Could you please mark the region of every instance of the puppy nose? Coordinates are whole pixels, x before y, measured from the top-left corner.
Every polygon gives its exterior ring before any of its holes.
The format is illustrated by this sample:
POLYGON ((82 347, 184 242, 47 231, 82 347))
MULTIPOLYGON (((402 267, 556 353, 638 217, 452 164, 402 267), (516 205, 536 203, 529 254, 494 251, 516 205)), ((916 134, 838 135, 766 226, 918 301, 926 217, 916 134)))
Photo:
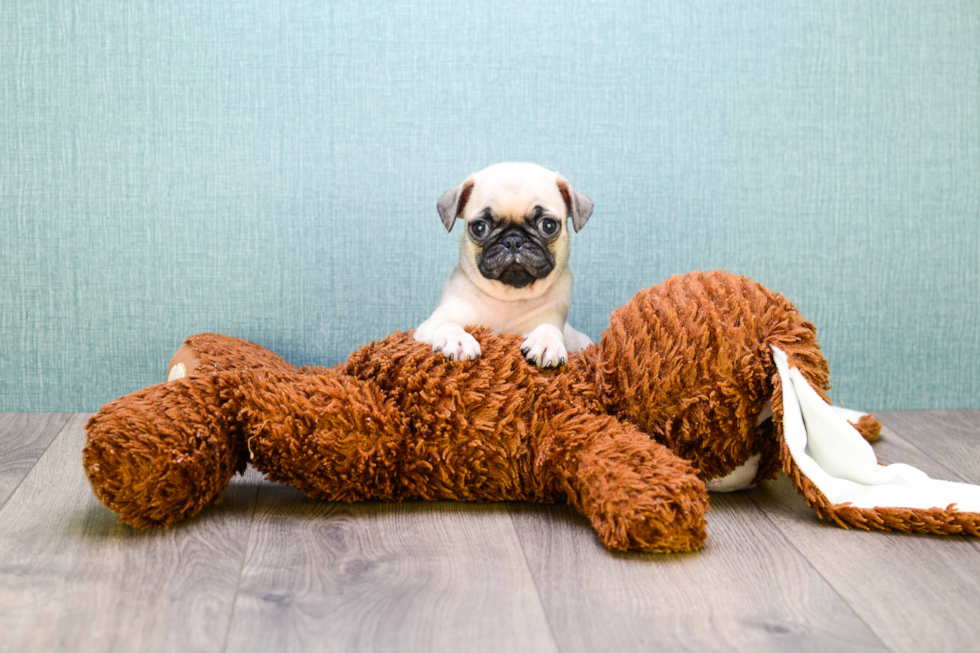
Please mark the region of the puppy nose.
POLYGON ((501 239, 501 244, 511 253, 517 252, 525 244, 526 239, 522 234, 516 233, 508 234, 501 239))

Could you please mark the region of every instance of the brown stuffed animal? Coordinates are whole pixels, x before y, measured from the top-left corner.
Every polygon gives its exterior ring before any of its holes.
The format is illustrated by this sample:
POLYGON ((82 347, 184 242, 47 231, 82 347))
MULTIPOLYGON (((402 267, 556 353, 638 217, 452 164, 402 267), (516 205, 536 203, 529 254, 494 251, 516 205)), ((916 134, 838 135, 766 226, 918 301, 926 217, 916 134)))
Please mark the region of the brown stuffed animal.
MULTIPOLYGON (((861 481, 854 469, 835 476, 836 463, 821 465, 819 446, 805 441, 811 422, 809 403, 825 403, 830 373, 816 343, 815 330, 786 299, 745 278, 723 273, 692 273, 641 292, 615 313, 600 342, 573 356, 561 370, 542 370, 527 363, 519 353, 520 337, 471 328, 484 353, 476 362, 451 362, 403 332, 363 347, 337 368, 296 368, 256 344, 211 333, 190 337, 171 363, 186 368, 187 376, 141 390, 107 404, 88 422, 84 464, 96 497, 135 527, 168 526, 219 500, 233 473, 249 463, 273 480, 291 484, 313 497, 337 501, 426 499, 431 500, 570 502, 587 517, 607 548, 682 552, 700 547, 705 539, 706 484, 742 476, 740 486, 768 479, 782 467, 821 517, 863 528, 979 534, 980 515, 943 503, 894 507, 892 499, 867 507, 839 489, 857 482, 861 492, 878 481, 861 481), (802 384, 814 389, 813 397, 784 389, 802 384)), ((876 436, 879 424, 866 415, 856 425, 868 439, 876 436)), ((901 501, 922 494, 917 477, 905 483, 901 501)), ((869 446, 848 424, 847 447, 869 446)))

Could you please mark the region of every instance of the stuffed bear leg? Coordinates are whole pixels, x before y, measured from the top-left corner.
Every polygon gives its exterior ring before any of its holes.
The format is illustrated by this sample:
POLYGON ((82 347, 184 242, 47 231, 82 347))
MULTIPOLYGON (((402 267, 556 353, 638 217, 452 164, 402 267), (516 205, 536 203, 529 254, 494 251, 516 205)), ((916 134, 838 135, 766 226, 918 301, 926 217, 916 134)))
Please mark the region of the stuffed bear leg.
POLYGON ((281 374, 294 373, 296 369, 270 350, 246 341, 210 332, 189 337, 174 356, 168 369, 168 383, 151 386, 106 404, 87 424, 87 442, 83 452, 83 462, 94 493, 105 506, 120 514, 120 521, 140 528, 167 526, 198 513, 204 506, 219 500, 235 471, 243 471, 246 464, 244 444, 238 431, 235 399, 240 391, 239 379, 228 371, 258 368, 281 374))
MULTIPOLYGON (((411 496, 426 498, 425 485, 430 475, 411 450, 414 444, 406 421, 374 384, 347 377, 327 368, 311 373, 283 373, 262 368, 198 374, 151 386, 105 405, 88 423, 83 460, 94 493, 105 506, 118 513, 122 522, 138 527, 168 526, 198 513, 204 506, 219 500, 235 470, 243 470, 249 460, 272 480, 290 483, 314 497, 350 501, 369 498, 396 499, 411 496)), ((202 360, 214 366, 239 360, 244 348, 233 342, 234 355, 222 357, 213 350, 203 352, 202 360)))
POLYGON ((106 404, 86 423, 87 441, 83 451, 83 463, 94 493, 103 504, 120 515, 120 521, 139 528, 166 526, 196 514, 205 506, 220 499, 236 469, 244 469, 245 461, 234 424, 234 406, 221 394, 235 383, 228 373, 181 379, 151 386, 106 404))
POLYGON ((249 382, 241 383, 238 401, 238 417, 251 464, 271 480, 290 484, 312 497, 337 501, 354 501, 368 499, 397 500, 408 498, 445 498, 427 491, 434 469, 419 456, 420 441, 412 435, 409 421, 395 404, 386 398, 375 383, 346 376, 332 369, 318 368, 315 372, 295 374, 283 380, 259 370, 246 372, 249 382))
POLYGON ((693 550, 702 546, 706 535, 704 517, 708 504, 705 485, 690 464, 630 425, 620 422, 612 417, 587 414, 566 413, 550 419, 549 431, 535 464, 537 470, 555 475, 551 481, 592 524, 604 545, 615 550, 638 550, 652 552, 676 552, 693 550))

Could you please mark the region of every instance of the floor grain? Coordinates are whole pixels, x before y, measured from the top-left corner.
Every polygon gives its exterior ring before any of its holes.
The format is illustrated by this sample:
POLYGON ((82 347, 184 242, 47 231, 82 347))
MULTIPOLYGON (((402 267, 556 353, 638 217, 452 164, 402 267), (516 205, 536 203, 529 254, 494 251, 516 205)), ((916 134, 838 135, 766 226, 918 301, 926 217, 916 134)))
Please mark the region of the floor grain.
POLYGON ((392 504, 383 503, 333 504, 310 500, 295 490, 266 486, 261 491, 227 648, 230 652, 243 649, 290 651, 556 651, 544 613, 504 504, 414 503, 392 504))
MULTIPOLYGON (((975 616, 980 608, 980 548, 975 538, 846 530, 818 520, 783 476, 778 481, 766 482, 748 494, 793 546, 797 553, 814 566, 834 589, 892 651, 973 650, 980 639, 980 625, 975 616)), ((924 452, 904 427, 893 420, 885 421, 901 429, 900 433, 886 427, 875 450, 883 461, 911 463, 932 475, 960 481, 966 470, 962 462, 951 458, 941 462, 924 452)), ((959 432, 954 438, 980 437, 980 432, 959 432)))
POLYGON ((563 653, 604 650, 615 651, 859 651, 886 650, 881 642, 743 494, 711 496, 707 545, 701 552, 667 555, 612 553, 601 546, 586 520, 568 508, 513 504, 514 521, 559 645, 563 653))
MULTIPOLYGON (((783 478, 744 493, 712 496, 708 545, 699 553, 666 556, 610 553, 601 546, 587 522, 569 507, 521 504, 389 503, 334 504, 309 500, 296 491, 266 482, 253 470, 234 480, 224 502, 167 531, 135 531, 121 524, 94 499, 80 464, 86 415, 0 415, 0 651, 239 651, 364 650, 368 651, 513 650, 574 652, 584 650, 861 650, 971 650, 980 637, 980 543, 978 539, 848 531, 819 521, 783 478)), ((980 411, 883 413, 883 439, 875 448, 882 461, 913 463, 936 477, 980 483, 980 411)))
POLYGON ((138 531, 116 523, 116 516, 98 504, 89 487, 80 461, 86 414, 73 417, 2 508, 0 522, 0 651, 166 651, 215 650, 220 644, 220 635, 226 631, 245 549, 254 501, 254 489, 232 486, 220 507, 209 509, 193 520, 168 530, 138 531))
POLYGON ((980 410, 964 410, 960 411, 918 411, 884 412, 877 416, 883 424, 916 448, 955 473, 960 478, 948 480, 961 480, 971 483, 980 483, 980 410))
POLYGON ((0 509, 3 506, 51 443, 71 417, 71 413, 0 413, 0 509))

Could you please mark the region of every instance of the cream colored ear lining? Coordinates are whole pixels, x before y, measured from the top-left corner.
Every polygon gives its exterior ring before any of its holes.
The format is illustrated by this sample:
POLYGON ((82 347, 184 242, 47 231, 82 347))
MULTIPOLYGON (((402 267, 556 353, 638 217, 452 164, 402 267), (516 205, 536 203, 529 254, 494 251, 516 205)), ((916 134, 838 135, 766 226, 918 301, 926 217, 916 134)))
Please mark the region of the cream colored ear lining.
POLYGON ((167 381, 172 381, 176 379, 183 378, 186 376, 186 366, 182 363, 176 363, 170 370, 168 376, 167 381))
POLYGON ((799 469, 832 504, 850 503, 857 508, 871 508, 946 509, 956 503, 955 511, 980 513, 980 486, 932 479, 919 469, 903 464, 879 465, 872 447, 848 421, 861 413, 835 409, 824 401, 796 368, 790 368, 786 354, 776 347, 772 347, 783 391, 783 433, 792 458, 799 469))

